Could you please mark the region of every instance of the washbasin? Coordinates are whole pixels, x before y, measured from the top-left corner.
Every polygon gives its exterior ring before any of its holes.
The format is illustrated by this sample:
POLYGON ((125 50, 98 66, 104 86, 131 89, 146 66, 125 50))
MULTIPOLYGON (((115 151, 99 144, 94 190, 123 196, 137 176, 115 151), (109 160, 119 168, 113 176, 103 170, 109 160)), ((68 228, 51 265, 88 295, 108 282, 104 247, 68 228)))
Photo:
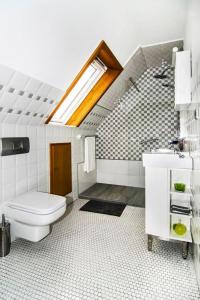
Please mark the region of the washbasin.
POLYGON ((153 152, 155 153, 148 151, 150 152, 147 152, 143 153, 143 166, 145 167, 160 168, 164 168, 175 169, 173 168, 182 169, 191 169, 192 167, 192 160, 188 152, 183 152, 184 156, 184 157, 181 158, 175 153, 173 151, 168 153, 164 152, 153 152))
POLYGON ((151 153, 165 154, 166 153, 171 154, 169 153, 173 154, 175 152, 171 149, 165 148, 161 148, 157 149, 153 149, 152 148, 151 153))

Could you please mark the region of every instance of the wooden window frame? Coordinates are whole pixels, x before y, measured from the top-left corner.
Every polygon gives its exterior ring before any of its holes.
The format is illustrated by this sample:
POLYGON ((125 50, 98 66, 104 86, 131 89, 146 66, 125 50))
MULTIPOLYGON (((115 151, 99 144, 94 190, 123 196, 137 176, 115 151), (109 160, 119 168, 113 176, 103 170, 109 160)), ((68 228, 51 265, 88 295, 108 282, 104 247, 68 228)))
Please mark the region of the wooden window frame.
POLYGON ((82 68, 69 87, 61 99, 57 106, 50 115, 45 123, 48 124, 52 118, 67 96, 81 77, 90 64, 94 61, 94 59, 98 57, 105 65, 107 68, 106 72, 102 76, 87 95, 79 106, 74 112, 70 118, 65 125, 79 127, 83 121, 87 116, 96 104, 105 93, 119 75, 123 70, 123 68, 119 62, 105 42, 106 41, 102 41, 82 68))

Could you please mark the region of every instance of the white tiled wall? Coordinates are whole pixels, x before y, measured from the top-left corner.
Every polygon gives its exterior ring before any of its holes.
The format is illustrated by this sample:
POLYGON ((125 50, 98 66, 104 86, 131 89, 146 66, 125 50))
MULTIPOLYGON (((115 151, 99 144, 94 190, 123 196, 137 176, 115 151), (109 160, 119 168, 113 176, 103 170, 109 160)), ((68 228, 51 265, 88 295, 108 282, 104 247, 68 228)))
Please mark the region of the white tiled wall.
POLYGON ((118 160, 111 160, 97 159, 97 182, 111 184, 128 186, 139 187, 144 187, 145 185, 145 173, 144 169, 142 165, 142 161, 138 161, 118 160))
POLYGON ((188 141, 189 147, 190 155, 193 159, 192 182, 192 190, 193 194, 192 203, 193 211, 192 226, 192 230, 194 245, 194 260, 195 266, 198 282, 200 288, 200 119, 195 121, 194 112, 192 111, 185 111, 181 113, 181 129, 182 135, 186 137, 188 141))
MULTIPOLYGON (((190 154, 193 159, 192 183, 193 199, 192 203, 193 209, 192 229, 194 244, 194 260, 198 283, 200 288, 200 119, 195 119, 195 113, 191 111, 185 111, 180 114, 181 122, 181 130, 182 136, 184 136, 188 139, 189 145, 190 154)), ((192 0, 188 2, 188 17, 186 26, 186 30, 184 44, 185 49, 190 50, 192 59, 192 101, 194 105, 194 102, 196 107, 200 112, 200 82, 199 78, 200 70, 200 37, 199 33, 200 21, 199 15, 200 7, 200 0, 192 0)))
POLYGON ((58 89, 34 78, 32 78, 15 70, 3 65, 0 65, 0 123, 6 123, 32 125, 44 124, 50 112, 55 108, 56 104, 60 101, 61 97, 64 93, 64 91, 58 89))
POLYGON ((78 190, 79 194, 87 189, 95 183, 96 183, 97 170, 95 170, 91 172, 86 174, 84 170, 84 163, 79 163, 78 166, 78 190))
MULTIPOLYGON (((89 134, 93 134, 92 130, 88 131, 83 129, 51 126, 48 125, 44 126, 28 126, 8 124, 0 124, 0 137, 30 137, 30 152, 26 154, 15 155, 11 156, 0 156, 0 204, 3 202, 32 189, 47 192, 49 191, 49 144, 57 142, 72 142, 72 169, 73 191, 73 197, 76 198, 78 194, 78 164, 83 162, 83 143, 84 139, 77 139, 78 134, 86 135, 89 134)), ((93 185, 96 181, 96 171, 91 174, 82 173, 79 179, 82 189, 87 189, 89 184, 93 185)))

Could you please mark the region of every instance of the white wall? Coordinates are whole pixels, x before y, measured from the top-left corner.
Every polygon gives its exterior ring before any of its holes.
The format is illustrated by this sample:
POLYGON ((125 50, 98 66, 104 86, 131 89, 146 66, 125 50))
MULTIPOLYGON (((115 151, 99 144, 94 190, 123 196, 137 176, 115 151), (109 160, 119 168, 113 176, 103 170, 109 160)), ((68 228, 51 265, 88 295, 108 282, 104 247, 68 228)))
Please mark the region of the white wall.
POLYGON ((144 169, 142 165, 142 161, 138 161, 118 160, 111 160, 97 159, 97 182, 100 183, 104 183, 111 184, 128 186, 137 187, 144 187, 145 185, 145 173, 144 169))
MULTIPOLYGON (((77 128, 73 128, 50 126, 25 126, 9 124, 2 124, 0 127, 0 137, 19 137, 21 136, 30 138, 30 152, 26 154, 15 155, 11 156, 0 156, 0 204, 13 198, 14 197, 30 190, 37 190, 47 192, 49 192, 50 187, 49 156, 49 144, 57 142, 72 142, 72 173, 73 197, 77 199, 78 191, 78 164, 83 162, 83 139, 79 140, 75 137, 79 134, 92 134, 92 131, 81 130, 77 128)), ((80 178, 80 183, 83 189, 87 189, 89 184, 93 185, 96 181, 96 172, 92 172, 92 176, 85 173, 80 178)))
POLYGON ((62 89, 68 85, 102 39, 106 41, 122 64, 126 62, 138 45, 143 44, 155 43, 182 38, 183 34, 187 0, 127 0, 123 1, 109 0, 104 0, 100 1, 94 0, 75 1, 69 0, 5 0, 7 1, 0 0, 0 34, 1 38, 0 57, 0 62, 24 73, 62 89))
POLYGON ((0 123, 7 123, 29 125, 36 125, 45 124, 46 121, 49 115, 55 108, 64 92, 63 91, 20 72, 16 71, 16 70, 0 64, 0 123))
POLYGON ((91 172, 86 174, 84 170, 84 163, 79 163, 78 166, 78 190, 79 194, 86 190, 87 189, 95 183, 96 183, 97 170, 91 171, 91 172))
POLYGON ((195 102, 200 102, 200 86, 199 82, 200 66, 200 36, 199 32, 200 24, 200 1, 198 0, 191 0, 190 2, 189 0, 188 11, 187 20, 185 32, 185 36, 184 43, 185 49, 189 49, 191 50, 192 60, 192 91, 193 97, 192 101, 195 102))
MULTIPOLYGON (((200 220, 200 155, 200 119, 196 120, 194 117, 194 113, 190 111, 181 112, 181 128, 182 134, 187 137, 189 142, 190 154, 193 158, 192 186, 193 198, 192 204, 193 208, 192 231, 193 235, 194 247, 194 260, 198 283, 200 288, 200 220)), ((192 102, 200 103, 200 83, 199 79, 200 69, 200 36, 199 32, 200 24, 200 0, 190 0, 188 3, 188 11, 187 22, 185 32, 185 38, 184 42, 185 46, 185 49, 190 49, 192 58, 192 102)))

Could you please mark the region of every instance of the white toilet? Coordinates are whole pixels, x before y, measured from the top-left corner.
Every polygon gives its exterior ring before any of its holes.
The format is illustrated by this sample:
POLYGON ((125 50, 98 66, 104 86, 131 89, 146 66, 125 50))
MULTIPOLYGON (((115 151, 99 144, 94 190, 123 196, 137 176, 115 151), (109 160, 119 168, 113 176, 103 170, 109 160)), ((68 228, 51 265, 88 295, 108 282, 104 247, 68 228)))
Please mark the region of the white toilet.
POLYGON ((61 196, 40 192, 33 191, 21 195, 11 201, 6 203, 4 210, 6 217, 11 224, 11 239, 12 241, 18 238, 22 238, 31 241, 35 242, 39 241, 49 234, 50 230, 50 225, 58 219, 65 213, 66 209, 66 198, 61 196))

